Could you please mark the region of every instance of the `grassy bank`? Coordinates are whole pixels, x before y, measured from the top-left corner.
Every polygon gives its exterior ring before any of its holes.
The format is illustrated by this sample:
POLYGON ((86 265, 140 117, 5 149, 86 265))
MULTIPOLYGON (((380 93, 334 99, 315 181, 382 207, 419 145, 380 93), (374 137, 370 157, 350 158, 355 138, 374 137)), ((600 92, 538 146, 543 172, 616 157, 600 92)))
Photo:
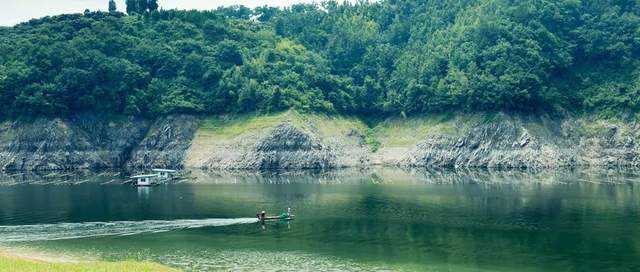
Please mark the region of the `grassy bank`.
POLYGON ((0 253, 0 271, 33 272, 47 271, 48 272, 67 272, 80 271, 85 272, 98 271, 102 272, 113 271, 158 271, 160 272, 179 271, 168 267, 157 264, 146 262, 125 261, 121 262, 103 262, 99 261, 85 262, 59 262, 26 257, 0 253))
POLYGON ((410 148, 414 146, 428 134, 455 134, 460 128, 461 124, 472 122, 478 122, 482 115, 462 116, 456 116, 452 114, 444 114, 407 118, 390 118, 377 122, 371 122, 351 116, 331 115, 312 113, 301 113, 292 110, 284 112, 260 115, 252 114, 230 115, 225 118, 215 117, 206 118, 201 125, 194 140, 196 145, 233 140, 237 137, 251 135, 257 136, 263 134, 270 129, 283 122, 288 121, 292 123, 297 127, 311 132, 325 140, 334 139, 347 144, 358 144, 354 140, 364 143, 374 152, 381 148, 410 148))
POLYGON ((198 132, 203 135, 216 138, 222 140, 230 139, 246 133, 253 133, 272 128, 277 125, 283 122, 288 121, 292 123, 297 127, 319 133, 321 136, 328 137, 345 134, 354 129, 360 132, 366 131, 367 127, 365 123, 356 118, 344 116, 317 114, 304 114, 292 110, 284 112, 260 115, 256 114, 244 114, 232 116, 226 118, 212 117, 204 120, 198 132))
MULTIPOLYGON (((362 162, 369 165, 398 165, 405 162, 409 155, 414 153, 421 142, 427 140, 444 145, 435 148, 450 148, 450 141, 481 134, 488 147, 495 141, 514 141, 514 144, 502 143, 504 148, 510 150, 519 150, 516 145, 525 142, 534 141, 551 144, 550 150, 572 148, 571 142, 581 138, 602 142, 614 136, 618 137, 618 142, 640 138, 632 126, 616 121, 595 119, 590 117, 578 117, 555 118, 545 115, 536 116, 507 113, 452 113, 405 117, 401 116, 373 120, 362 117, 297 112, 292 110, 273 114, 264 114, 213 116, 205 119, 197 132, 187 156, 187 167, 206 167, 205 163, 213 157, 211 154, 227 154, 241 157, 252 152, 251 147, 270 133, 279 123, 290 122, 297 128, 306 132, 319 140, 324 146, 330 147, 332 152, 348 167, 356 165, 362 162), (497 125, 509 133, 506 138, 486 130, 493 130, 497 125), (244 146, 249 151, 243 151, 244 146)), ((609 150, 620 150, 620 145, 609 141, 609 150)))

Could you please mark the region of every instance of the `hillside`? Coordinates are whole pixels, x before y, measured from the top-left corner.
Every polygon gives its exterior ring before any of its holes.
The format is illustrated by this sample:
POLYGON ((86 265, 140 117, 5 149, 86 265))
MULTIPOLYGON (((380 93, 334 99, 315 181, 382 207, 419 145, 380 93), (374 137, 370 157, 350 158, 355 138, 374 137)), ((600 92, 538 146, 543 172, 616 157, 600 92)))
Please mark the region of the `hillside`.
POLYGON ((104 168, 189 167, 230 170, 366 168, 375 165, 422 167, 536 168, 587 166, 638 166, 637 121, 640 104, 640 4, 634 0, 540 0, 515 1, 499 0, 429 1, 385 0, 342 4, 332 1, 311 5, 294 5, 288 8, 261 8, 230 7, 209 11, 159 10, 155 8, 128 9, 129 14, 96 12, 45 17, 0 30, 0 168, 8 170, 34 170, 104 168))
POLYGON ((431 1, 386 0, 343 5, 331 1, 318 5, 297 5, 284 9, 263 7, 252 10, 244 7, 223 8, 212 11, 130 11, 132 14, 89 12, 36 19, 10 28, 0 28, 0 113, 5 120, 23 117, 68 117, 84 111, 149 118, 169 114, 201 114, 272 113, 290 109, 306 112, 384 117, 411 116, 456 111, 471 113, 507 111, 534 113, 565 111, 606 116, 634 116, 639 110, 640 76, 640 7, 636 0, 571 0, 513 1, 499 0, 431 1))

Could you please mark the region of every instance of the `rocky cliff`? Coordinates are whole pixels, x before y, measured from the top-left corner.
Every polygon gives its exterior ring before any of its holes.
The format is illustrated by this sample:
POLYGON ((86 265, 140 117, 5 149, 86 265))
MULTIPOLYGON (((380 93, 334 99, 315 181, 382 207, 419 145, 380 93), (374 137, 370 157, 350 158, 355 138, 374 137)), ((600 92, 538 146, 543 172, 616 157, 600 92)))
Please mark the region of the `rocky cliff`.
POLYGON ((152 122, 148 120, 136 118, 111 118, 90 114, 80 114, 70 118, 40 118, 33 120, 20 120, 3 122, 0 126, 0 169, 7 171, 92 169, 117 168, 127 166, 133 168, 166 167, 181 167, 184 154, 197 127, 197 118, 190 116, 173 116, 162 118, 152 122))
POLYGON ((286 170, 309 169, 329 169, 349 167, 362 167, 361 161, 368 151, 368 147, 359 142, 360 136, 348 132, 354 129, 352 125, 359 126, 342 118, 329 119, 325 117, 302 115, 292 113, 278 116, 274 118, 253 118, 239 122, 221 122, 215 130, 200 129, 187 153, 186 166, 196 168, 227 170, 286 170))
POLYGON ((488 120, 463 121, 454 125, 456 133, 436 133, 428 135, 399 163, 404 166, 420 167, 489 168, 548 168, 590 166, 606 167, 623 166, 639 166, 640 150, 638 143, 640 136, 637 123, 623 123, 618 121, 578 118, 552 118, 545 116, 512 116, 504 114, 499 114, 488 120))
POLYGON ((275 127, 266 135, 259 138, 254 142, 247 142, 243 144, 236 145, 237 150, 234 152, 219 152, 213 153, 211 157, 205 164, 205 168, 216 169, 237 169, 268 170, 281 169, 285 170, 298 169, 328 169, 336 167, 336 153, 329 146, 323 145, 315 135, 293 125, 291 122, 285 121, 275 127))
POLYGON ((175 115, 161 118, 155 121, 151 126, 146 135, 136 146, 130 154, 130 159, 126 162, 127 167, 131 169, 156 167, 154 168, 182 168, 186 152, 190 145, 194 135, 199 126, 200 118, 188 115, 175 115))
POLYGON ((148 121, 132 118, 117 120, 107 120, 107 118, 90 115, 80 115, 69 119, 53 118, 55 119, 41 118, 34 120, 23 120, 4 122, 0 128, 0 168, 4 170, 58 170, 96 168, 110 168, 122 166, 129 158, 129 151, 133 149, 144 136, 149 126, 148 121))
POLYGON ((174 115, 151 120, 135 118, 110 118, 88 114, 81 114, 68 119, 54 118, 8 121, 0 123, 0 168, 7 170, 52 170, 118 168, 140 169, 153 167, 218 169, 225 170, 275 170, 354 168, 367 168, 374 165, 389 165, 410 168, 526 168, 531 169, 588 166, 606 167, 629 166, 640 166, 640 134, 637 123, 587 118, 537 116, 523 116, 503 113, 493 114, 434 116, 405 119, 390 119, 372 126, 354 118, 303 114, 289 112, 275 115, 234 117, 224 116, 203 118, 186 115, 174 115))

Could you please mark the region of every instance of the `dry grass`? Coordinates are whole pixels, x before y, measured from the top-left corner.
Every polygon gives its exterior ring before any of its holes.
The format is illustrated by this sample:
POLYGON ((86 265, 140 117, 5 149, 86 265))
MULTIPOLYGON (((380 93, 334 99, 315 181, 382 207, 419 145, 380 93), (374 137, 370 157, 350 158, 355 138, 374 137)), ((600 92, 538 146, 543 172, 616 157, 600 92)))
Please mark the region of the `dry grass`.
POLYGON ((444 114, 435 115, 420 117, 413 117, 404 119, 400 118, 395 118, 386 120, 380 123, 373 128, 375 137, 378 139, 383 147, 413 147, 423 139, 427 134, 456 134, 458 125, 464 120, 459 120, 452 115, 444 114))
POLYGON ((201 125, 198 133, 202 133, 211 136, 215 136, 220 139, 227 139, 236 137, 250 131, 258 131, 275 126, 287 118, 290 113, 285 111, 284 113, 265 115, 246 114, 234 116, 227 119, 218 117, 213 117, 205 119, 201 125))
POLYGON ((230 139, 237 137, 246 133, 254 134, 263 130, 271 128, 285 121, 290 121, 297 127, 307 130, 312 130, 321 134, 321 136, 336 136, 345 135, 354 129, 363 133, 367 128, 365 124, 357 118, 319 114, 303 114, 292 110, 273 114, 262 115, 252 114, 246 114, 231 116, 227 118, 213 117, 204 120, 197 133, 210 137, 214 137, 219 140, 230 139))
MULTIPOLYGON (((227 140, 232 140, 242 135, 260 135, 265 131, 285 121, 289 121, 293 123, 299 128, 311 131, 324 139, 335 139, 351 141, 359 137, 344 137, 348 135, 361 137, 374 151, 380 148, 398 148, 413 147, 428 134, 455 134, 459 132, 460 126, 472 120, 461 120, 453 114, 444 114, 407 118, 391 118, 377 124, 373 127, 369 127, 364 121, 355 117, 333 115, 300 113, 291 110, 284 112, 264 115, 252 114, 236 115, 225 118, 215 117, 208 118, 201 125, 195 138, 201 142, 223 142, 227 140)), ((469 119, 476 119, 481 117, 475 116, 469 119)))
POLYGON ((67 260, 57 261, 52 259, 31 257, 19 256, 12 255, 0 252, 0 271, 31 272, 38 272, 42 271, 51 272, 72 272, 76 271, 89 272, 98 271, 102 272, 117 271, 138 271, 142 272, 147 271, 161 272, 178 271, 178 270, 157 264, 153 263, 132 261, 114 262, 104 262, 100 261, 84 262, 72 262, 67 260))

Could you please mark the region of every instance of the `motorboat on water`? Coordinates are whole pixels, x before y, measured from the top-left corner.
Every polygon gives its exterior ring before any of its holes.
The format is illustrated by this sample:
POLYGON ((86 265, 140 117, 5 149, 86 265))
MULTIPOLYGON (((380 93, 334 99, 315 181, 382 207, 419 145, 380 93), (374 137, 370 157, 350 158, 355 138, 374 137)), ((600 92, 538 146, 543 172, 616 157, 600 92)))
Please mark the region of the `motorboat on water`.
POLYGON ((256 214, 257 218, 262 222, 271 221, 289 221, 294 219, 295 215, 291 213, 291 209, 289 208, 288 207, 287 212, 284 212, 279 215, 267 216, 265 211, 260 212, 256 214))

